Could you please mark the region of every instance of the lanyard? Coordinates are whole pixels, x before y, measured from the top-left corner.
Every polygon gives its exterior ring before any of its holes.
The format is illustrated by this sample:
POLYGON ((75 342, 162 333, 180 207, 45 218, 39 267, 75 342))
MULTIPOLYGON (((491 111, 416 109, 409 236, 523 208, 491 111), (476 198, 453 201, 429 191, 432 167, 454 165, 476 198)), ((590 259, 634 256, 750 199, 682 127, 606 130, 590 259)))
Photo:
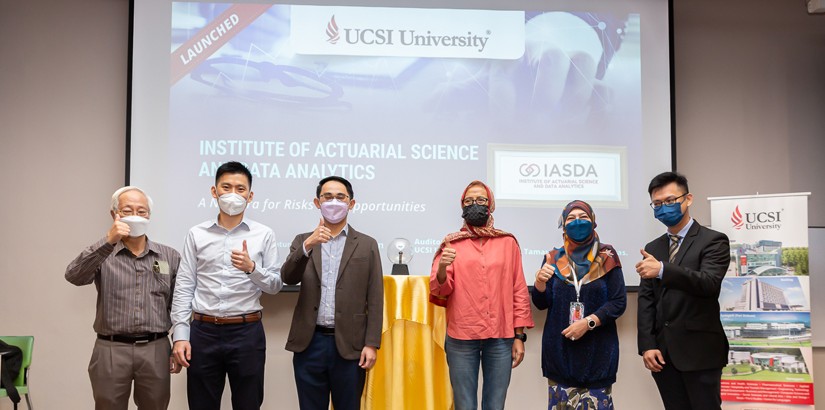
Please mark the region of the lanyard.
POLYGON ((569 260, 568 266, 570 267, 574 281, 574 288, 576 292, 576 301, 578 304, 580 297, 580 292, 582 284, 578 279, 576 271, 574 265, 575 267, 575 263, 571 260, 569 260))
MULTIPOLYGON (((572 273, 574 283, 574 288, 576 292, 576 302, 578 303, 580 299, 580 293, 582 285, 582 281, 579 280, 576 272, 575 263, 568 255, 568 265, 572 273)), ((597 240, 592 247, 590 253, 589 258, 591 262, 594 261, 598 252, 599 245, 597 240)))

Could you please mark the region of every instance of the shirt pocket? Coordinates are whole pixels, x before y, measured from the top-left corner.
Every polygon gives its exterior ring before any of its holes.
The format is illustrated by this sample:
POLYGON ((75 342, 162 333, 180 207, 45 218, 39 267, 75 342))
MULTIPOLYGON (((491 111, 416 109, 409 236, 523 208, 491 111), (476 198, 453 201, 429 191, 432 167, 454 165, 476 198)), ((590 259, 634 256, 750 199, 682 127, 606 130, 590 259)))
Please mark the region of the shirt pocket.
POLYGON ((160 297, 166 300, 171 296, 171 274, 161 273, 153 269, 152 272, 152 279, 149 287, 150 293, 153 297, 160 297))

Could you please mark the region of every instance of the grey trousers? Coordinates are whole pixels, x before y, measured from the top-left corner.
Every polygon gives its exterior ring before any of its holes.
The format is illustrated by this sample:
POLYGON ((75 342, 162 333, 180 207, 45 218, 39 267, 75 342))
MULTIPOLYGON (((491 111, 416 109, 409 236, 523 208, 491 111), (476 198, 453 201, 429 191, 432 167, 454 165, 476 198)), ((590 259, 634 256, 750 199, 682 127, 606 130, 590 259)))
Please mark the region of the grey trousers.
POLYGON ((164 410, 168 407, 170 396, 170 378, 169 363, 171 351, 170 342, 166 337, 151 342, 140 344, 132 344, 96 339, 88 370, 93 392, 96 410, 127 410, 133 382, 134 382, 134 401, 139 410, 164 410))

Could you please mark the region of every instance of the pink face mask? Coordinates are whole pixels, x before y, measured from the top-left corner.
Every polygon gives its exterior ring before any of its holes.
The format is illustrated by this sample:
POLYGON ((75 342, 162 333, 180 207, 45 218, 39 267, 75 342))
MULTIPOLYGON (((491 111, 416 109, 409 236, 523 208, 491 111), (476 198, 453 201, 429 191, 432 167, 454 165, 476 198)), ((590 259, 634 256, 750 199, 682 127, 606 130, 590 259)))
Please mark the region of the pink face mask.
POLYGON ((348 203, 340 201, 336 199, 332 199, 332 200, 320 203, 321 214, 327 222, 334 224, 341 222, 347 216, 348 210, 348 203))

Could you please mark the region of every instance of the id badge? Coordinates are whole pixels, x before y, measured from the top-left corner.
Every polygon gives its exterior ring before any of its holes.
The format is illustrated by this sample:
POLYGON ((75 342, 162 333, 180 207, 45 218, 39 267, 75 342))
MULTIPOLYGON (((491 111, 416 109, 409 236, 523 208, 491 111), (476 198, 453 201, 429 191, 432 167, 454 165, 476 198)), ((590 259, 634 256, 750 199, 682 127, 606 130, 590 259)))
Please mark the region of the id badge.
POLYGON ((577 321, 582 319, 584 316, 584 304, 580 302, 570 302, 570 309, 569 324, 572 324, 577 321))

